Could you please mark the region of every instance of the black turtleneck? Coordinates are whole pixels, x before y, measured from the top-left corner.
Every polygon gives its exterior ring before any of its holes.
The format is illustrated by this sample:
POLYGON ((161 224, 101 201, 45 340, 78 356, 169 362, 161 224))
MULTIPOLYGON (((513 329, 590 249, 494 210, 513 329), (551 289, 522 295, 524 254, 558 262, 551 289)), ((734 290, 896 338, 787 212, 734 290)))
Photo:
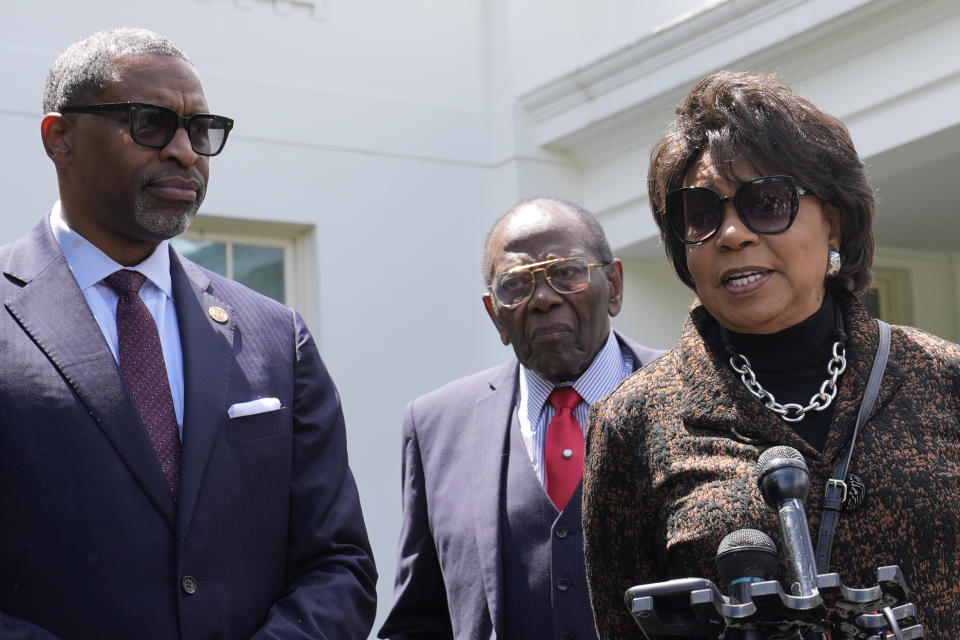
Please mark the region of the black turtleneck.
MULTIPOLYGON (((758 382, 773 395, 780 404, 795 403, 806 406, 828 376, 827 365, 832 356, 833 345, 838 339, 838 308, 828 289, 820 309, 803 322, 773 334, 744 334, 726 330, 724 338, 717 324, 707 337, 713 347, 723 351, 727 342, 727 351, 743 354, 749 359, 758 382)), ((802 421, 790 424, 796 433, 818 450, 823 450, 834 411, 834 402, 824 411, 808 411, 802 421)))

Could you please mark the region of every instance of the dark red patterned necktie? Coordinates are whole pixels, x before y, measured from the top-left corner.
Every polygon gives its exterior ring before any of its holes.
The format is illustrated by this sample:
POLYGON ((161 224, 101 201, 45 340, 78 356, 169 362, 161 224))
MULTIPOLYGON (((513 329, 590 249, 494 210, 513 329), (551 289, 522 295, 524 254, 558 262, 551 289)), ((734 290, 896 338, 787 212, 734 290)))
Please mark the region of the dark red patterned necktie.
POLYGON ((563 510, 582 479, 584 460, 584 438, 581 426, 572 411, 581 401, 580 395, 571 387, 556 387, 547 400, 557 409, 548 426, 545 445, 545 461, 547 481, 547 493, 559 510, 563 510))
POLYGON ((175 411, 160 340, 156 324, 150 312, 138 293, 147 278, 143 274, 128 270, 119 270, 103 280, 119 294, 116 316, 118 334, 120 367, 139 411, 167 482, 175 500, 178 496, 180 456, 180 441, 175 411))

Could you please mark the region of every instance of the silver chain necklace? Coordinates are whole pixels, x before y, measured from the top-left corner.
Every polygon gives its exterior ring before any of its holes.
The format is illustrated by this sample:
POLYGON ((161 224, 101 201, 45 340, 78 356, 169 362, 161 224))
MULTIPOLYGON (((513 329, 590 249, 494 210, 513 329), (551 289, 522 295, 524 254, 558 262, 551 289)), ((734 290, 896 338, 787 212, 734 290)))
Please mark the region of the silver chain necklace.
POLYGON ((837 380, 846 368, 845 347, 842 342, 838 341, 833 344, 832 355, 826 366, 829 376, 822 384, 818 392, 811 397, 809 404, 805 406, 795 403, 782 404, 776 401, 775 397, 758 382, 749 360, 745 355, 737 353, 732 356, 729 361, 734 371, 740 374, 741 379, 749 392, 764 403, 767 408, 787 422, 793 423, 800 422, 810 410, 822 411, 829 407, 837 394, 837 380))

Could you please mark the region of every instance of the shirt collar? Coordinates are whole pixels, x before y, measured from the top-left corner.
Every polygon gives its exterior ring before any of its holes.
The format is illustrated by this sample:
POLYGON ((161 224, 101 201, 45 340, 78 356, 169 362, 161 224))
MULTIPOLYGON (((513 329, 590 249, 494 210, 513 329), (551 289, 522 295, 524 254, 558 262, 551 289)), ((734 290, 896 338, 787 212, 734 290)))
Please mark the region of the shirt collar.
MULTIPOLYGON (((624 367, 623 355, 613 330, 611 329, 608 339, 586 371, 570 385, 578 392, 585 402, 591 405, 614 390, 622 379, 624 367)), ((526 399, 527 414, 530 418, 532 424, 536 424, 548 397, 556 385, 546 379, 534 370, 528 368, 521 363, 520 367, 519 384, 521 397, 526 399)))
POLYGON ((63 218, 61 212, 61 203, 57 200, 50 214, 50 226, 56 240, 80 287, 83 292, 119 269, 132 268, 146 276, 150 282, 172 300, 172 283, 170 271, 169 240, 163 240, 149 257, 133 267, 125 267, 116 262, 70 227, 63 218))

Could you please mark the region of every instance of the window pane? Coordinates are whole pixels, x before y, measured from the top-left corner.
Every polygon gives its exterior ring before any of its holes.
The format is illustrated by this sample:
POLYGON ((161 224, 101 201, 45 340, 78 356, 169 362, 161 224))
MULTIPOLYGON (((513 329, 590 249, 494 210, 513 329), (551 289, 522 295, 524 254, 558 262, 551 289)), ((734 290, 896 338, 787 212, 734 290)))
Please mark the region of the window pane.
POLYGON ((226 243, 210 241, 180 238, 176 238, 171 241, 176 250, 182 255, 202 266, 221 275, 227 276, 226 261, 226 243))
POLYGON ((282 248, 237 244, 233 244, 233 279, 246 285, 251 288, 280 302, 284 303, 284 281, 283 256, 284 252, 282 248))

